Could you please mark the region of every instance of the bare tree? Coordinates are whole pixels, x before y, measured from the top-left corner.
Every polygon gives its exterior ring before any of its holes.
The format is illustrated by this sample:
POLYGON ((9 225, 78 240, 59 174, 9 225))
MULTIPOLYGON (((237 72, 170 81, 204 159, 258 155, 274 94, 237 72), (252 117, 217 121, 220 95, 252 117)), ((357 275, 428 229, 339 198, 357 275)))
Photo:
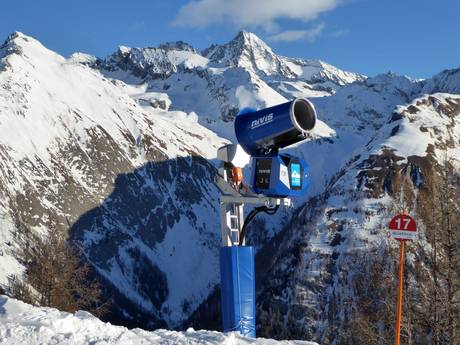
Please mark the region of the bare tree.
POLYGON ((443 321, 444 331, 445 331, 443 343, 451 345, 460 343, 457 336, 458 320, 458 306, 455 302, 460 290, 458 272, 458 267, 460 263, 460 251, 457 245, 460 243, 459 222, 460 215, 458 193, 458 177, 455 172, 451 160, 445 160, 443 168, 441 172, 437 214, 438 213, 439 240, 441 248, 440 258, 439 273, 443 280, 443 287, 444 293, 441 301, 445 314, 443 321))
POLYGON ((414 277, 417 287, 417 302, 419 306, 413 306, 413 310, 417 317, 416 322, 418 333, 424 332, 431 337, 431 343, 435 345, 451 345, 460 343, 459 332, 459 307, 458 300, 460 292, 459 270, 460 260, 460 236, 459 221, 460 215, 459 208, 460 204, 459 191, 459 176, 451 160, 445 159, 442 165, 438 165, 431 176, 431 180, 421 192, 419 198, 419 215, 423 222, 427 242, 429 246, 419 243, 415 253, 418 263, 418 269, 414 271, 414 277))
POLYGON ((16 277, 10 283, 10 290, 15 297, 24 298, 29 302, 42 306, 54 307, 63 311, 72 312, 79 310, 87 310, 99 316, 106 311, 107 304, 100 305, 101 293, 100 284, 93 277, 90 266, 82 260, 81 252, 69 242, 65 233, 53 228, 45 238, 29 232, 27 234, 27 240, 19 253, 19 257, 26 269, 24 283, 20 283, 16 277))

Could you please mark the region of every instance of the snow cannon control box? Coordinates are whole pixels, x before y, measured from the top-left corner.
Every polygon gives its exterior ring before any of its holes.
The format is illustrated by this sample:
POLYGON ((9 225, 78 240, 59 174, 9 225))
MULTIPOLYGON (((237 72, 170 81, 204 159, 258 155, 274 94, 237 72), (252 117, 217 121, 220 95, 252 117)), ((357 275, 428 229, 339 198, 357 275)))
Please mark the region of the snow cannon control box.
POLYGON ((310 169, 307 163, 303 160, 288 154, 275 154, 271 155, 259 156, 253 157, 251 175, 251 185, 254 192, 258 194, 275 197, 292 197, 304 195, 310 184, 310 169))
POLYGON ((278 154, 279 150, 306 139, 307 133, 315 128, 316 120, 316 112, 314 106, 308 99, 298 98, 289 102, 256 111, 248 108, 242 110, 235 119, 235 132, 237 140, 246 153, 252 157, 251 188, 255 193, 273 197, 282 197, 301 196, 305 193, 310 183, 309 166, 302 159, 286 154, 278 154))

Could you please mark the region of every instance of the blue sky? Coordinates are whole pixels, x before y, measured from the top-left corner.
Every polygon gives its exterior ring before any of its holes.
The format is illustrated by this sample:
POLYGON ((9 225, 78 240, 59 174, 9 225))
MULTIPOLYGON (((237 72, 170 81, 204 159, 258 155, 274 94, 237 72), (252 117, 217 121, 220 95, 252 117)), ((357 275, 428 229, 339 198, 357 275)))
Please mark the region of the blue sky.
POLYGON ((68 1, 64 0, 16 0, 3 2, 0 6, 0 41, 13 31, 21 31, 38 39, 46 46, 66 56, 75 51, 82 51, 103 57, 113 52, 118 45, 137 46, 154 46, 162 42, 181 40, 188 42, 201 50, 213 43, 224 43, 234 37, 240 29, 252 31, 268 43, 277 53, 294 57, 319 58, 341 68, 370 75, 391 71, 419 78, 426 78, 444 69, 460 67, 460 27, 458 20, 460 1, 456 0, 267 0, 145 0, 118 1, 96 0, 68 1))

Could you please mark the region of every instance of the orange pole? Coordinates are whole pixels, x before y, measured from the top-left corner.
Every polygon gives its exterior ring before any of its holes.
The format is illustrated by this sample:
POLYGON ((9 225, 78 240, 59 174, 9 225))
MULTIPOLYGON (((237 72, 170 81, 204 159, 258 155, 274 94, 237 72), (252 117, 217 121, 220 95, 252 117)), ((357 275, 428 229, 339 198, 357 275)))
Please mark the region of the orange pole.
POLYGON ((400 333, 402 314, 402 306, 403 284, 403 275, 404 267, 405 245, 405 241, 403 240, 404 241, 400 241, 400 252, 399 279, 398 297, 397 306, 396 326, 395 331, 395 345, 400 345, 400 333))

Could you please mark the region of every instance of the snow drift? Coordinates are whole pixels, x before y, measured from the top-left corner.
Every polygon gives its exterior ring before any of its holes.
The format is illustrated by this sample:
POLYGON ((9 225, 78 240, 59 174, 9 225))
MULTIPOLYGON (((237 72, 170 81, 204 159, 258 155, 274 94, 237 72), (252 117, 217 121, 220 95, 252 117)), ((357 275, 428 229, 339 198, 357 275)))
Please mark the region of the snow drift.
POLYGON ((45 344, 50 345, 54 344, 65 345, 143 345, 151 344, 166 345, 214 345, 223 344, 286 345, 313 345, 318 344, 305 341, 278 341, 267 339, 253 339, 245 338, 235 333, 226 334, 209 331, 196 331, 190 328, 185 332, 177 332, 165 330, 158 330, 150 332, 139 329, 130 330, 124 327, 112 325, 101 321, 87 312, 80 311, 74 314, 65 313, 52 308, 37 308, 14 299, 0 295, 0 343, 7 345, 38 345, 45 344))

